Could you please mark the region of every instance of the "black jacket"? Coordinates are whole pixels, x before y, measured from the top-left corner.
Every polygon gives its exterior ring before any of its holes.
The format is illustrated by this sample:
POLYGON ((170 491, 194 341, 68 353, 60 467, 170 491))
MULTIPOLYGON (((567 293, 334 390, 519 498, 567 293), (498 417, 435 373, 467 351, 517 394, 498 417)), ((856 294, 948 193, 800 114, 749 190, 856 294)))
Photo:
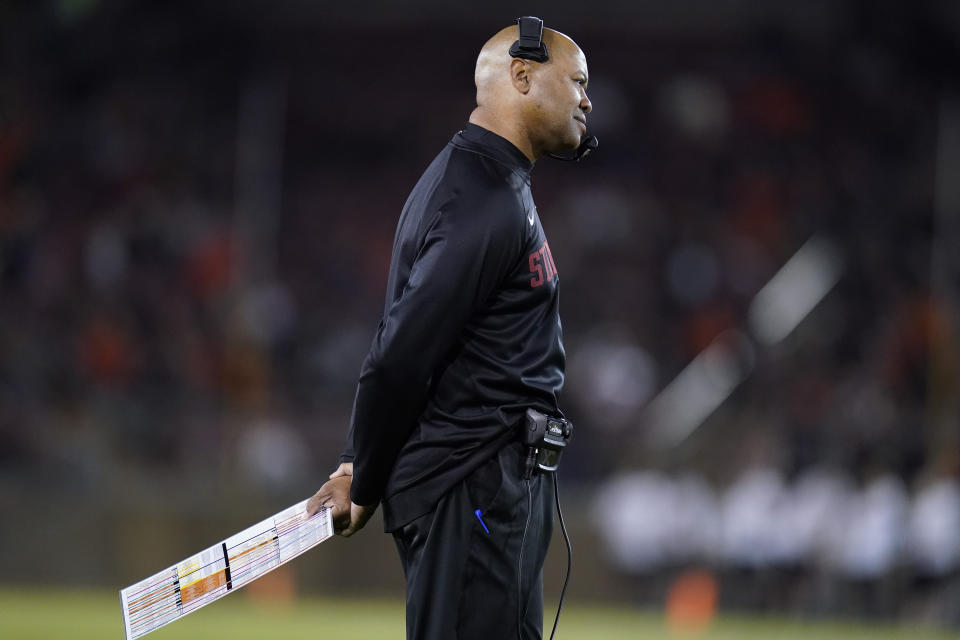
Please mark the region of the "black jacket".
POLYGON ((441 495, 512 439, 527 407, 560 416, 557 397, 564 381, 564 354, 558 308, 558 276, 530 191, 531 162, 507 140, 471 123, 453 138, 427 169, 408 198, 400 217, 394 241, 383 318, 361 371, 347 443, 341 461, 354 461, 351 499, 366 506, 382 500, 386 531, 392 530, 431 510, 441 495))

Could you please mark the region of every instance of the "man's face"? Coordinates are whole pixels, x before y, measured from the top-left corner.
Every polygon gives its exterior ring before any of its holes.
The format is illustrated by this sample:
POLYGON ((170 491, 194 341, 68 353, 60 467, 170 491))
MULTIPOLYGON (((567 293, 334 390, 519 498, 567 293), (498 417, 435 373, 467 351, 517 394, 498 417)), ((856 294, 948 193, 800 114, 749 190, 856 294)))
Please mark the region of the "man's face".
POLYGON ((540 144, 544 151, 549 153, 574 149, 579 146, 581 138, 586 131, 586 116, 592 109, 592 105, 586 93, 589 78, 585 56, 574 44, 567 47, 557 47, 560 51, 551 53, 551 61, 540 67, 537 80, 534 84, 536 113, 541 137, 540 144))

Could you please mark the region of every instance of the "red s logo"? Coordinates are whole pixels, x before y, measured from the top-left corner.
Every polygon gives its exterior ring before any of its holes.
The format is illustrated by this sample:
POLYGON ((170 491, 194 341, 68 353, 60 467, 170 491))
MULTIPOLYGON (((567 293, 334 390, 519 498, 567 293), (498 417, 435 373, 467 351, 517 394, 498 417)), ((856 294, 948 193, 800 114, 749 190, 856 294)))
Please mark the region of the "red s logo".
POLYGON ((546 282, 552 282, 557 276, 557 272, 548 243, 545 241, 543 245, 536 251, 529 255, 529 267, 531 275, 530 284, 532 288, 540 287, 546 282))

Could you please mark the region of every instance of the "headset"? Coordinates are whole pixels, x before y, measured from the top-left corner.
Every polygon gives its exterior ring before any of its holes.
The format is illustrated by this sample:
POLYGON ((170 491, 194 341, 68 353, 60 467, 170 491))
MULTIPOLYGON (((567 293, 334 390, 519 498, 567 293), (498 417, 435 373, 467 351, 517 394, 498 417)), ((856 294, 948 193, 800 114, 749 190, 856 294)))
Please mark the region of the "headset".
MULTIPOLYGON (((528 492, 528 503, 527 522, 524 528, 517 578, 519 591, 523 558, 523 548, 529 523, 532 500, 530 479, 535 470, 544 473, 554 473, 558 467, 561 455, 572 433, 572 425, 566 420, 548 416, 528 408, 522 438, 528 449, 525 474, 528 492)), ((549 59, 549 52, 542 38, 543 19, 531 16, 517 18, 519 36, 509 49, 510 56, 545 64, 549 59)), ((572 547, 560 506, 558 482, 554 476, 554 498, 567 552, 567 568, 550 637, 552 640, 556 631, 569 582, 572 565, 572 547)), ((561 154, 547 154, 553 158, 566 161, 579 161, 598 148, 598 139, 594 136, 583 136, 577 150, 561 154)), ((517 634, 522 638, 520 612, 518 606, 517 634)))
MULTIPOLYGON (((543 20, 537 17, 526 16, 517 18, 519 34, 519 39, 512 44, 509 50, 511 57, 543 63, 549 61, 549 54, 546 44, 542 41, 543 20)), ((565 161, 580 161, 598 148, 598 139, 593 135, 583 137, 577 149, 566 153, 553 153, 547 154, 552 158, 565 161)))

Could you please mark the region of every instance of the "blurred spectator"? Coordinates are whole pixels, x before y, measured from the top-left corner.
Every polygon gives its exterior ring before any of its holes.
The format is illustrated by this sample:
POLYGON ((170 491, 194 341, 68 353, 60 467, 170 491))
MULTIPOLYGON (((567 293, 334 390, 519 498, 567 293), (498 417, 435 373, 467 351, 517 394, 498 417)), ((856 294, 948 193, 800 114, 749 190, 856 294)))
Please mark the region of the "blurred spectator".
POLYGON ((940 478, 921 489, 916 496, 911 509, 909 521, 909 549, 911 558, 922 575, 937 577, 944 576, 960 569, 960 505, 960 482, 955 478, 940 478))

